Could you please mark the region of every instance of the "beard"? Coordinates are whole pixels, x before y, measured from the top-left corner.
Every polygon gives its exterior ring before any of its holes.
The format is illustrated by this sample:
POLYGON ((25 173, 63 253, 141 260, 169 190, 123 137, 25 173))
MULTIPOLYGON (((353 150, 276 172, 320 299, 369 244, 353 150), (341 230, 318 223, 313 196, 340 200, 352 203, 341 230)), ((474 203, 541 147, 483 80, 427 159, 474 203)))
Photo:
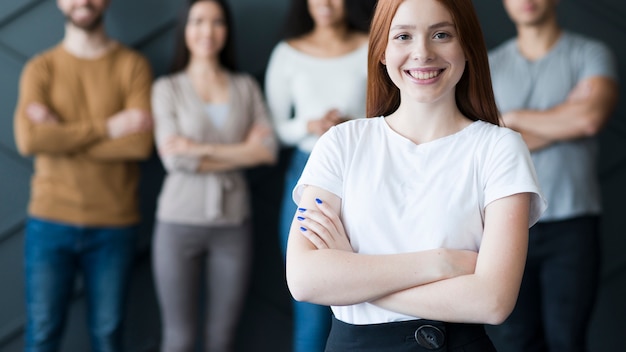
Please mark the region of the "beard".
MULTIPOLYGON (((70 23, 74 26, 83 30, 87 32, 92 32, 100 27, 103 21, 103 17, 104 17, 102 13, 100 13, 89 22, 81 22, 75 21, 72 17, 70 12, 69 14, 65 14, 66 21, 70 23)), ((91 8, 92 11, 95 11, 95 9, 91 8)))

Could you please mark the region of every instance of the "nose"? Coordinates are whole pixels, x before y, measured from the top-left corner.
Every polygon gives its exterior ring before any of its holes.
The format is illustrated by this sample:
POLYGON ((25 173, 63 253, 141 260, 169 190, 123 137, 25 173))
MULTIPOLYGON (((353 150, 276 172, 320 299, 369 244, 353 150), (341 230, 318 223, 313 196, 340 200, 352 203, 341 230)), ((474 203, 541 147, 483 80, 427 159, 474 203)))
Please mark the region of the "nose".
POLYGON ((411 55, 413 60, 416 60, 422 62, 426 62, 430 61, 435 57, 434 52, 432 49, 431 43, 427 38, 419 36, 414 42, 411 55))

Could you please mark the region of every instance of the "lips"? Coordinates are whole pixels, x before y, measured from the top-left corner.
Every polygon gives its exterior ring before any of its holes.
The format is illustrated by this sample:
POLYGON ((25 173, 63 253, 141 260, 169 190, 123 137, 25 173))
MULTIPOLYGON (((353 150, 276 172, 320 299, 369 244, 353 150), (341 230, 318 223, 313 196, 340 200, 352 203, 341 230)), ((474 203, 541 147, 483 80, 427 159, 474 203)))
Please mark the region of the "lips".
POLYGON ((443 69, 429 70, 425 70, 421 69, 423 70, 406 70, 405 72, 412 77, 419 80, 427 80, 432 79, 438 76, 439 76, 440 73, 444 71, 443 69))

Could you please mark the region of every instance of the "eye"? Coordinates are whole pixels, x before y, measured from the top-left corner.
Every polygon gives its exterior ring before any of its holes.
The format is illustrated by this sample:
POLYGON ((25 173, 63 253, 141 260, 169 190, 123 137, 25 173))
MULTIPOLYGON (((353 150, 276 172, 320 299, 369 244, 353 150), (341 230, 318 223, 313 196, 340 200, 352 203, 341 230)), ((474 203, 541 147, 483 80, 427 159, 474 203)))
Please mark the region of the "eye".
POLYGON ((451 37, 448 33, 442 32, 438 32, 432 37, 435 39, 441 39, 439 40, 447 39, 451 37))
POLYGON ((410 35, 406 34, 400 34, 394 37, 396 38, 393 39, 397 39, 401 41, 409 40, 411 38, 410 35))

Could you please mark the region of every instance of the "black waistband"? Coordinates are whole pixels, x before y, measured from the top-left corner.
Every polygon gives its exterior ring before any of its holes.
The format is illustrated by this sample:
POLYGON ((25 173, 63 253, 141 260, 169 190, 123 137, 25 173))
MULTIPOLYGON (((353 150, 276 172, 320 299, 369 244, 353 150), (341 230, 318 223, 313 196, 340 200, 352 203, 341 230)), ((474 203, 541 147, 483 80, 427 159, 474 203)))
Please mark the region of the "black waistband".
POLYGON ((435 352, 450 351, 457 347, 467 345, 476 341, 483 340, 480 348, 488 348, 483 350, 475 349, 479 351, 490 351, 493 347, 486 333, 483 325, 448 323, 423 319, 379 324, 354 325, 340 321, 333 317, 332 327, 328 341, 326 352, 339 351, 345 352, 350 351, 414 351, 435 352))

